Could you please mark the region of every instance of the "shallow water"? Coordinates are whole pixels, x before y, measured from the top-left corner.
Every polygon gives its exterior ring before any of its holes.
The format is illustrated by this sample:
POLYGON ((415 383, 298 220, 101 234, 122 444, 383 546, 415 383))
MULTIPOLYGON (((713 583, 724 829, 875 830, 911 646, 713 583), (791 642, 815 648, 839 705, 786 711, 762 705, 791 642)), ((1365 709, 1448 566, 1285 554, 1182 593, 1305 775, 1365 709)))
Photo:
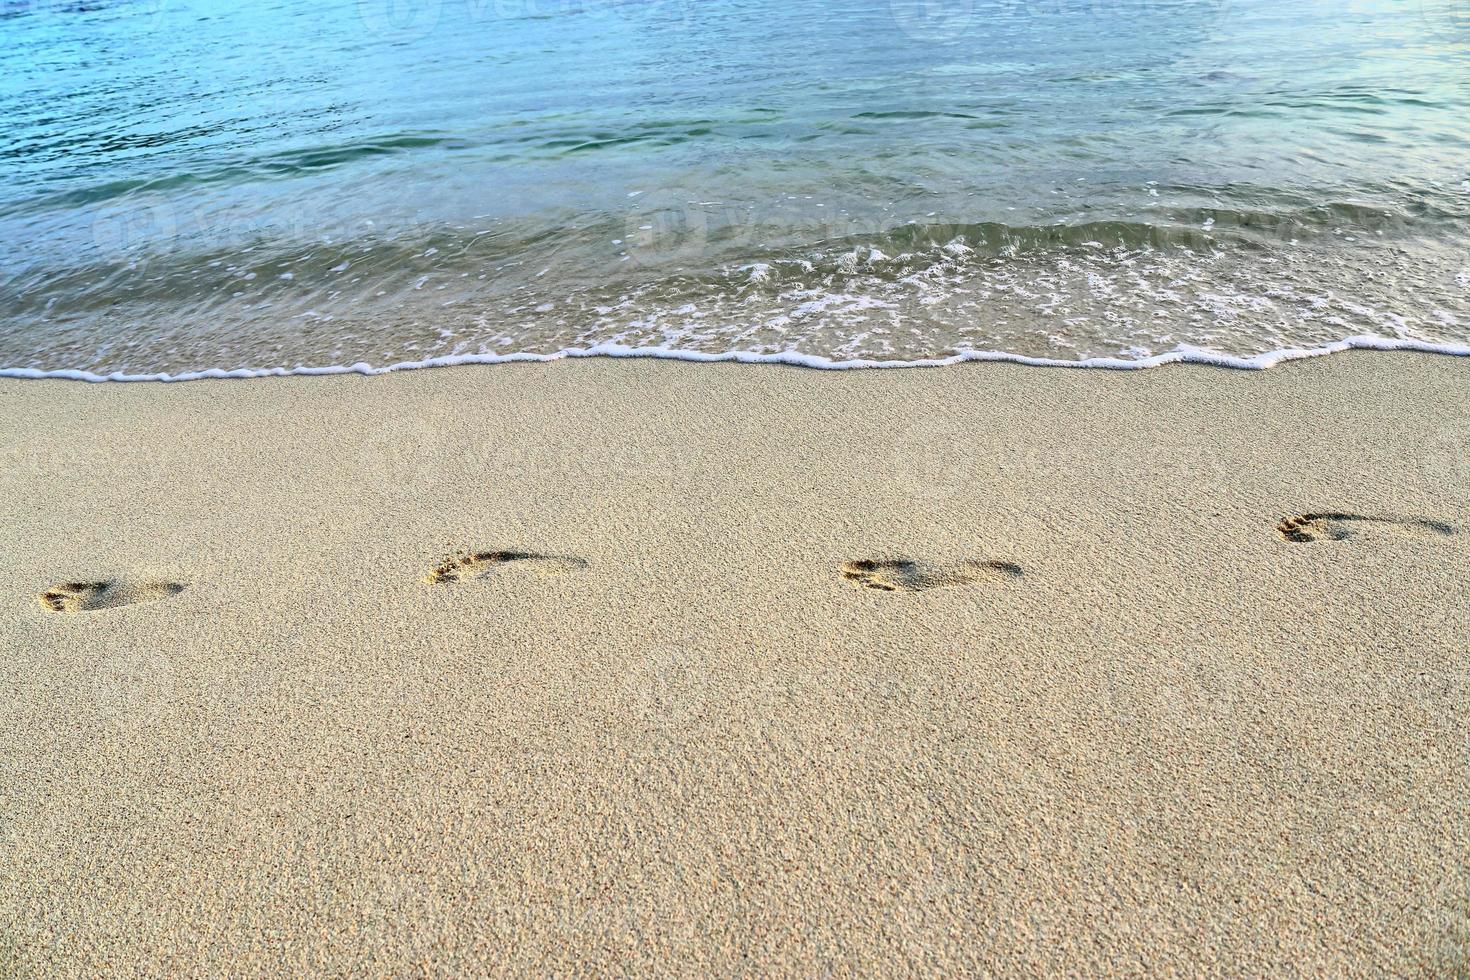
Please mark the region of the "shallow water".
POLYGON ((1460 0, 1330 3, 1308 0, 316 0, 0 0, 0 146, 8 178, 0 188, 0 368, 132 373, 372 365, 613 345, 837 360, 921 360, 989 350, 1068 362, 1201 351, 1244 357, 1364 335, 1425 344, 1470 344, 1470 14, 1460 0))

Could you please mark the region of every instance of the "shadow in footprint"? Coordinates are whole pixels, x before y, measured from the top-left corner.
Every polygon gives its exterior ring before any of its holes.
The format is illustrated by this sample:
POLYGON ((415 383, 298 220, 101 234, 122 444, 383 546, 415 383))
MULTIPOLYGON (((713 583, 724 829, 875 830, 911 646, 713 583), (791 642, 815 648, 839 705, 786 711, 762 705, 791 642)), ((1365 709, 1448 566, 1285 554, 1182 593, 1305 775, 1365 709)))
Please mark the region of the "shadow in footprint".
POLYGON ((1357 525, 1370 525, 1390 528, 1400 532, 1448 536, 1455 533, 1453 526, 1444 522, 1421 518, 1369 516, 1343 512, 1319 512, 1294 515, 1283 519, 1276 526, 1277 533, 1286 541, 1296 543, 1308 543, 1321 540, 1340 541, 1353 537, 1357 531, 1357 525))
POLYGON ((845 562, 841 567, 844 578, 860 587, 891 592, 901 591, 914 592, 948 586, 969 584, 985 579, 1014 579, 1023 576, 1023 569, 1015 563, 990 560, 970 560, 941 565, 899 558, 895 559, 862 559, 845 562))
POLYGON ((486 577, 507 566, 516 565, 540 575, 558 575, 583 570, 588 567, 588 562, 579 558, 504 550, 475 552, 459 551, 447 557, 425 577, 427 582, 437 584, 466 581, 486 577))
POLYGON ((49 610, 58 613, 90 612, 159 600, 183 592, 186 585, 172 582, 131 582, 113 579, 93 582, 68 582, 53 586, 39 595, 40 602, 49 610))

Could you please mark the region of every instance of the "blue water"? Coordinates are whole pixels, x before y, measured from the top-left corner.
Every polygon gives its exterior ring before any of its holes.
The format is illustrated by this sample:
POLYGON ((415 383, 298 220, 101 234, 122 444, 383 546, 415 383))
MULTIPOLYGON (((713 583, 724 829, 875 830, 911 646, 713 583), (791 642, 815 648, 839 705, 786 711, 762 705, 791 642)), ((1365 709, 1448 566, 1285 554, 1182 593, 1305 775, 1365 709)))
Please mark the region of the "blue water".
POLYGON ((490 0, 0 0, 0 148, 7 178, 0 187, 0 368, 139 373, 371 365, 612 345, 837 359, 919 360, 989 350, 1066 361, 1208 351, 1243 357, 1365 335, 1426 344, 1470 343, 1470 20, 1462 0, 1327 3, 1316 0, 490 0))

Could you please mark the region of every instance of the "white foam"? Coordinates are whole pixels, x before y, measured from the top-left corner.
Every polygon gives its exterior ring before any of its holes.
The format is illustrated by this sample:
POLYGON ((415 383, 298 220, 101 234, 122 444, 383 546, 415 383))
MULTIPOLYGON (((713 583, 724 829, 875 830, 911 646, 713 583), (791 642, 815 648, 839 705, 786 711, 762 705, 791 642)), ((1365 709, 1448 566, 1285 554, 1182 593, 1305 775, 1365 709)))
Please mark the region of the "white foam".
POLYGON ((401 370, 480 364, 543 362, 590 357, 670 359, 700 363, 725 362, 775 364, 827 370, 934 368, 970 362, 1010 362, 1029 366, 1117 370, 1141 370, 1177 363, 1194 363, 1237 369, 1262 370, 1285 362, 1352 350, 1409 351, 1455 356, 1470 356, 1470 345, 1445 344, 1361 334, 1319 347, 1281 349, 1248 356, 1231 355, 1185 345, 1169 352, 1136 359, 1097 357, 1072 360, 1029 356, 1001 351, 966 351, 945 357, 908 360, 835 359, 793 351, 766 353, 736 350, 714 353, 653 346, 634 347, 609 343, 583 348, 566 348, 552 353, 458 354, 378 366, 367 364, 202 370, 178 373, 132 374, 117 372, 104 375, 82 370, 44 370, 28 368, 0 368, 0 378, 69 380, 87 382, 176 382, 201 380, 350 374, 379 375, 401 370))

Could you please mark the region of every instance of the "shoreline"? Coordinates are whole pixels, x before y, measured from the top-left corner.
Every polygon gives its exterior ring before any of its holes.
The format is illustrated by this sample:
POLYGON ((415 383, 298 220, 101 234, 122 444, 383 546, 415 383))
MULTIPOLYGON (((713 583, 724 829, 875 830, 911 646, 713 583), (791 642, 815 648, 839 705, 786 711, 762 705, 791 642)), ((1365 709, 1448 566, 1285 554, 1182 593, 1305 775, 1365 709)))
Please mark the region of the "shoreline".
POLYGON ((1470 958, 1470 396, 1470 361, 1401 351, 1313 358, 1264 371, 1035 371, 1003 362, 932 371, 813 371, 604 356, 472 371, 407 371, 237 385, 37 385, 4 379, 0 483, 0 786, 0 974, 593 971, 1456 974, 1470 958))
POLYGON ((0 368, 0 379, 133 383, 151 382, 166 383, 203 380, 243 380, 271 377, 312 377, 351 374, 378 376, 401 371, 460 366, 555 362, 567 359, 595 358, 668 360, 702 364, 723 363, 780 365, 818 370, 877 370, 950 367, 963 364, 1008 363, 1031 367, 1108 370, 1147 370, 1179 363, 1244 370, 1266 370, 1285 363, 1353 351, 1411 352, 1456 357, 1470 356, 1470 344, 1440 343, 1358 334, 1320 347, 1279 349, 1246 356, 1224 354, 1200 348, 1186 348, 1138 359, 1092 357, 1074 360, 1028 356, 1004 351, 967 351, 944 357, 908 360, 836 359, 793 352, 764 353, 740 351, 713 353, 665 348, 601 344, 591 348, 567 348, 553 353, 463 354, 403 362, 378 367, 363 363, 314 367, 274 368, 202 369, 178 373, 130 374, 121 371, 103 374, 77 369, 0 368))

